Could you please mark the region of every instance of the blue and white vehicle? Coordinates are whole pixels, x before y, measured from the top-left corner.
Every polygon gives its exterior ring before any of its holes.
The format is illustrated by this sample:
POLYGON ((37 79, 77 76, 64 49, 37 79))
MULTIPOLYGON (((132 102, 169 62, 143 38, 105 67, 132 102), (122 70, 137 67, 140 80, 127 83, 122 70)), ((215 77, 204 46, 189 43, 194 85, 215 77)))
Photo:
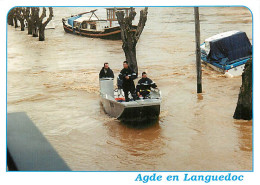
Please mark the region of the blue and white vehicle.
POLYGON ((239 31, 230 31, 218 34, 206 39, 204 43, 200 45, 201 51, 201 58, 204 62, 215 70, 220 72, 224 74, 229 77, 240 76, 243 72, 244 67, 246 62, 252 57, 252 46, 245 32, 239 31))

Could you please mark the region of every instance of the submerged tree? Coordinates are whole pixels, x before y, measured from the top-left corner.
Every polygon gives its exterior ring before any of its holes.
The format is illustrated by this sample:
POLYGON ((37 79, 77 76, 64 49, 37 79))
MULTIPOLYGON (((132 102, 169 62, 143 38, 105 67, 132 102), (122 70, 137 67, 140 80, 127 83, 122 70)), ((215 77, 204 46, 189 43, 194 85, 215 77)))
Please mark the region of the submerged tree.
POLYGON ((21 7, 17 7, 16 9, 17 19, 19 20, 21 27, 21 31, 24 31, 25 25, 25 21, 24 23, 25 19, 25 8, 21 7))
POLYGON ((25 15, 24 15, 27 22, 28 34, 28 35, 32 34, 32 23, 31 8, 30 7, 26 7, 25 10, 25 15))
POLYGON ((40 8, 38 7, 32 7, 31 10, 32 27, 32 36, 34 37, 38 37, 38 32, 37 21, 39 18, 39 14, 40 8))
POLYGON ((235 112, 233 116, 234 119, 238 119, 251 120, 252 118, 252 60, 250 59, 245 65, 244 71, 242 75, 242 84, 240 88, 240 91, 238 99, 237 106, 235 112))
POLYGON ((13 16, 14 24, 15 28, 16 28, 20 27, 18 26, 17 17, 17 8, 14 8, 13 11, 14 11, 13 16))
POLYGON ((39 30, 39 41, 44 41, 45 39, 45 28, 47 25, 51 20, 53 16, 53 8, 51 7, 49 7, 49 16, 46 21, 43 22, 43 20, 46 16, 46 9, 44 6, 43 9, 41 16, 39 17, 38 18, 36 22, 37 22, 37 26, 39 30))
POLYGON ((8 25, 14 26, 14 8, 9 11, 7 19, 8 19, 8 25))
POLYGON ((123 43, 122 47, 124 51, 126 59, 128 62, 130 66, 136 73, 138 76, 138 68, 136 56, 136 46, 142 32, 144 28, 146 21, 147 21, 148 7, 140 11, 140 18, 135 32, 135 28, 132 24, 132 20, 133 21, 136 15, 135 11, 131 6, 129 16, 125 16, 125 13, 122 11, 117 11, 116 13, 117 19, 121 29, 121 38, 123 43))
POLYGON ((8 14, 8 24, 11 25, 15 24, 15 27, 18 27, 17 22, 17 18, 20 22, 21 26, 21 31, 24 31, 25 27, 25 20, 27 21, 28 33, 28 34, 32 34, 33 37, 38 37, 39 34, 39 41, 44 41, 45 39, 45 34, 44 32, 47 25, 51 20, 53 16, 53 8, 51 7, 49 7, 49 15, 46 21, 43 21, 46 16, 46 11, 47 11, 45 7, 42 8, 42 12, 40 17, 40 7, 17 7, 10 10, 10 12, 8 14))

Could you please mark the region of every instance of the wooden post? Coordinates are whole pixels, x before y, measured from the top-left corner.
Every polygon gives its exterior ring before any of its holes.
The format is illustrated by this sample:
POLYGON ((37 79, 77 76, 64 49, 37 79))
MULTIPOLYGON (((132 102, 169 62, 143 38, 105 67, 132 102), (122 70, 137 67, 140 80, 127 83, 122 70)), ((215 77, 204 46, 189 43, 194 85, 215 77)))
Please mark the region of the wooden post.
POLYGON ((195 26, 195 30, 196 46, 196 62, 197 78, 197 93, 202 93, 202 77, 201 64, 201 60, 200 43, 200 26, 199 13, 199 9, 198 7, 194 7, 195 26))

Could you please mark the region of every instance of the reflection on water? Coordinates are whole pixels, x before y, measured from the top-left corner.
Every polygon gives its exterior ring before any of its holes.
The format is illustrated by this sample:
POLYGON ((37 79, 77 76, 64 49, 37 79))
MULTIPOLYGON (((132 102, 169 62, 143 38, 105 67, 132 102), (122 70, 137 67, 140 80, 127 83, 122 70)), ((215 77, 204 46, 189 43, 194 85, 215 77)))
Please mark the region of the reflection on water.
POLYGON ((240 137, 240 141, 239 146, 240 150, 245 151, 252 151, 251 132, 252 134, 252 123, 250 122, 238 120, 237 119, 234 123, 238 128, 238 130, 240 134, 239 139, 240 137))
MULTIPOLYGON (((202 94, 196 94, 196 77, 193 8, 185 7, 149 7, 148 20, 137 46, 137 57, 140 71, 146 71, 149 77, 157 83, 162 92, 162 101, 161 112, 158 123, 146 128, 138 129, 130 128, 105 114, 99 100, 99 92, 98 73, 104 62, 109 62, 116 76, 121 69, 124 56, 121 46, 121 41, 112 41, 80 37, 64 33, 61 22, 62 17, 86 11, 92 8, 64 8, 54 7, 56 30, 46 30, 46 41, 40 42, 23 32, 8 25, 8 112, 25 111, 73 170, 109 170, 113 171, 140 170, 167 170, 171 171, 180 170, 252 170, 252 121, 237 121, 232 118, 235 108, 241 83, 241 77, 229 79, 203 65, 202 94)), ((250 12, 245 7, 202 7, 200 11, 202 40, 217 33, 232 30, 241 30, 246 32, 248 36, 252 41, 252 20, 250 12)), ((101 10, 100 17, 105 16, 105 11, 101 10)))
POLYGON ((108 122, 104 124, 108 130, 108 134, 112 139, 106 142, 112 147, 120 149, 118 154, 116 151, 115 155, 117 156, 119 162, 126 167, 131 170, 155 170, 157 165, 161 162, 157 160, 166 154, 163 149, 165 146, 164 140, 161 134, 161 129, 159 123, 155 124, 151 127, 144 129, 137 129, 129 128, 121 124, 119 125, 112 122, 108 122))

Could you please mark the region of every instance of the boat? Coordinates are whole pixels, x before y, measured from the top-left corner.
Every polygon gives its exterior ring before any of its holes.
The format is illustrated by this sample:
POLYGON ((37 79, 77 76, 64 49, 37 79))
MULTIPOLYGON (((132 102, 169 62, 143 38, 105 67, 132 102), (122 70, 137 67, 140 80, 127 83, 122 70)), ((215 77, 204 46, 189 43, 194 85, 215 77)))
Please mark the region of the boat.
MULTIPOLYGON (((70 16, 72 17, 64 18, 62 19, 63 27, 65 32, 82 36, 94 38, 97 38, 113 40, 120 40, 121 38, 121 29, 117 20, 116 15, 116 11, 124 11, 126 17, 129 16, 130 10, 130 8, 106 8, 107 18, 108 19, 100 19, 96 14, 97 9, 75 15, 70 16)), ((132 25, 132 31, 136 31, 137 26, 136 25, 132 25)))
POLYGON ((100 78, 99 82, 100 84, 100 94, 101 102, 103 106, 104 110, 109 116, 114 117, 120 120, 121 122, 134 127, 140 127, 152 124, 157 122, 159 117, 160 112, 161 96, 161 91, 158 89, 151 89, 150 96, 146 99, 142 99, 136 100, 130 99, 129 103, 125 101, 125 100, 121 89, 114 89, 113 78, 100 78))
POLYGON ((252 46, 245 32, 233 30, 234 31, 230 31, 218 34, 206 39, 204 43, 202 43, 200 47, 201 49, 201 58, 204 63, 209 66, 215 70, 220 72, 226 76, 229 77, 239 76, 242 75, 245 64, 252 56, 252 46))

